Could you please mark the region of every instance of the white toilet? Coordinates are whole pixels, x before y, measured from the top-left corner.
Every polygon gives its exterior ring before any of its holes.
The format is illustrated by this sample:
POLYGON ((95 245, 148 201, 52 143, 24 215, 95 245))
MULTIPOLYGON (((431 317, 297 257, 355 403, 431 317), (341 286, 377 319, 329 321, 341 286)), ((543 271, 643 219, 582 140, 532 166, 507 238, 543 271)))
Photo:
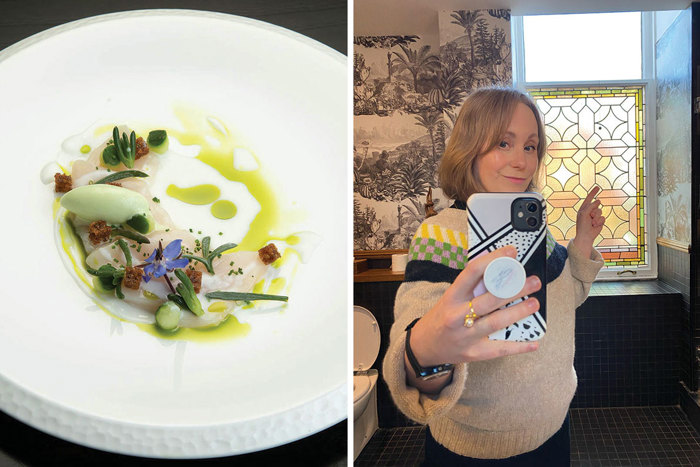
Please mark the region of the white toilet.
POLYGON ((377 389, 378 371, 371 368, 378 355, 381 341, 379 325, 373 314, 368 310, 359 306, 354 306, 354 364, 353 387, 354 422, 354 460, 357 458, 378 427, 377 398, 377 389))

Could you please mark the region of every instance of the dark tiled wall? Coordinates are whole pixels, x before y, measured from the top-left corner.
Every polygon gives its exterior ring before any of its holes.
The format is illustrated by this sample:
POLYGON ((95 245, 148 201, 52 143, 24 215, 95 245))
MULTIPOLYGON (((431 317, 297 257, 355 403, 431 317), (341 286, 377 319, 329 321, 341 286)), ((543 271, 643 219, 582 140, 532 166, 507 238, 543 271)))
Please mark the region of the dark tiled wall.
POLYGON ((680 342, 681 346, 679 355, 680 361, 680 379, 690 388, 694 388, 692 377, 692 367, 695 357, 690 318, 690 254, 685 252, 662 246, 658 246, 658 279, 670 285, 681 292, 682 298, 682 312, 680 316, 681 337, 680 342))
POLYGON ((576 351, 574 364, 578 377, 578 387, 571 407, 614 407, 668 405, 678 404, 679 392, 678 384, 680 369, 679 353, 681 302, 680 293, 661 293, 648 295, 623 295, 617 296, 593 295, 577 310, 576 329, 576 351))
MULTIPOLYGON (((663 283, 653 281, 649 282, 608 283, 594 284, 589 298, 577 311, 576 355, 575 364, 579 380, 579 386, 572 405, 576 407, 602 407, 644 405, 667 405, 678 404, 678 384, 680 369, 679 353, 680 319, 682 307, 681 294, 663 283)), ((368 308, 379 321, 382 337, 380 353, 374 367, 379 369, 388 345, 389 333, 393 320, 394 297, 400 283, 355 283, 354 303, 368 308)), ((395 408, 383 380, 378 387, 379 426, 384 428, 411 425, 412 423, 395 408)))

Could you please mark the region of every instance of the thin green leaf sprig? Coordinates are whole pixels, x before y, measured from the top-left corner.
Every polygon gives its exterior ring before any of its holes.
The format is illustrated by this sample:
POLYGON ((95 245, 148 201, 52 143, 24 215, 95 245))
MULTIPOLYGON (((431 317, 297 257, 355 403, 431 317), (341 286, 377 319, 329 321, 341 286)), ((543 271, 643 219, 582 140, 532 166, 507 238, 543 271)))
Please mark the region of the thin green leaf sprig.
POLYGON ((223 252, 236 247, 238 245, 234 243, 226 243, 218 247, 212 251, 209 251, 211 238, 207 236, 201 240, 201 247, 202 257, 198 256, 186 254, 181 255, 184 257, 191 260, 200 262, 205 265, 206 269, 211 274, 215 274, 212 262, 213 262, 214 258, 220 256, 223 252))
POLYGON ((102 159, 106 165, 115 166, 122 162, 129 169, 133 168, 136 157, 136 136, 133 130, 128 137, 124 132, 120 138, 118 128, 116 125, 113 129, 113 137, 110 143, 105 148, 102 153, 102 159))
POLYGON ((142 171, 134 170, 122 170, 109 175, 93 183, 96 184, 105 184, 115 182, 122 179, 127 178, 142 178, 150 176, 142 171))
POLYGON ((288 296, 256 293, 219 291, 214 291, 205 294, 205 297, 211 300, 219 299, 220 300, 246 301, 248 302, 258 300, 281 301, 288 302, 288 296))

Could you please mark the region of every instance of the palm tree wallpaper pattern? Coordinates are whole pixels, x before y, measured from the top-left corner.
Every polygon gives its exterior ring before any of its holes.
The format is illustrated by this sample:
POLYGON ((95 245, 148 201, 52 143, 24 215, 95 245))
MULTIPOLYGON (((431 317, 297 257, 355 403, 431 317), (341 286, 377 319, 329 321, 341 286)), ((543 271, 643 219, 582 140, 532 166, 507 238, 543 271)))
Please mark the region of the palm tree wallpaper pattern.
POLYGON ((440 45, 438 51, 416 35, 358 36, 354 38, 354 236, 354 249, 371 250, 407 248, 414 233, 424 216, 424 204, 428 189, 432 187, 435 205, 438 210, 449 205, 438 186, 437 168, 459 108, 466 94, 477 87, 492 84, 511 85, 512 78, 509 10, 438 11, 438 33, 440 45))

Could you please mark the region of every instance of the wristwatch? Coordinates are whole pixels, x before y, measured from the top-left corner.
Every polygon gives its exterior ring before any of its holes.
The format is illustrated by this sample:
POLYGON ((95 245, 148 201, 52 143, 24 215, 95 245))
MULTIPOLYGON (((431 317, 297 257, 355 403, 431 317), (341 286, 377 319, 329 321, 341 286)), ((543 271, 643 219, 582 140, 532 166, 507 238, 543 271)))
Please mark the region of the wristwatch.
POLYGON ((441 364, 435 366, 423 367, 420 365, 412 351, 410 344, 411 328, 418 322, 420 318, 417 318, 407 326, 406 331, 405 351, 409 361, 415 373, 417 378, 424 381, 443 376, 449 374, 452 370, 454 364, 448 363, 441 364))

